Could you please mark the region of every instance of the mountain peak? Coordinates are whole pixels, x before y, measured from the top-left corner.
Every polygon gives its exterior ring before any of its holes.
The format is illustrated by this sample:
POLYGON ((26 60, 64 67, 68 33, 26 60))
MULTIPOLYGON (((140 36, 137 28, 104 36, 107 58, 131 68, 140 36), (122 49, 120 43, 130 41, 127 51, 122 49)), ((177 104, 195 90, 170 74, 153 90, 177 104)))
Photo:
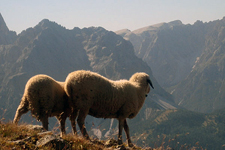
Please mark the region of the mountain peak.
POLYGON ((47 28, 57 28, 55 27, 66 28, 62 26, 53 21, 51 21, 47 19, 44 19, 40 22, 38 23, 40 24, 36 25, 44 29, 47 28))
POLYGON ((43 24, 50 23, 50 20, 46 19, 44 19, 39 23, 43 24))
POLYGON ((179 20, 175 20, 168 23, 168 24, 172 26, 176 26, 184 24, 179 20))
POLYGON ((122 36, 127 35, 125 34, 132 32, 128 29, 121 29, 123 30, 119 30, 115 32, 117 34, 122 36))
POLYGON ((6 45, 14 42, 16 38, 16 32, 12 31, 9 31, 9 30, 0 12, 0 45, 6 45))
POLYGON ((5 22, 0 12, 0 33, 4 33, 9 32, 9 31, 8 27, 7 27, 5 22))
POLYGON ((52 22, 47 19, 43 19, 38 25, 42 27, 49 27, 50 26, 52 22))

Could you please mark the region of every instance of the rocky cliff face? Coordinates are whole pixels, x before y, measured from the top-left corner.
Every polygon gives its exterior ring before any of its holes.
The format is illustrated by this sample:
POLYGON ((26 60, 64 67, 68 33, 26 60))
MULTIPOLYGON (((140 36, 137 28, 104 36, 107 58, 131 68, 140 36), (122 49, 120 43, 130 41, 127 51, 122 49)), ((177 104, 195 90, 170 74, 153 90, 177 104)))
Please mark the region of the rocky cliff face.
POLYGON ((205 24, 206 28, 208 26, 212 27, 206 32, 205 41, 205 47, 200 55, 197 59, 189 75, 180 83, 174 89, 173 94, 178 104, 185 107, 195 111, 204 112, 211 112, 225 107, 225 93, 222 91, 225 91, 225 49, 225 17, 224 19, 205 24))
POLYGON ((136 55, 147 63, 151 67, 154 76, 161 86, 165 87, 169 91, 173 93, 176 103, 188 109, 203 112, 210 112, 225 106, 222 101, 225 97, 220 91, 223 86, 223 81, 225 76, 223 76, 224 60, 224 31, 225 24, 224 22, 225 18, 222 19, 206 23, 197 20, 193 25, 184 25, 179 21, 175 21, 167 23, 163 23, 147 27, 130 32, 126 30, 115 32, 122 36, 127 40, 130 40, 134 46, 136 55))
POLYGON ((174 21, 169 23, 163 23, 143 28, 135 30, 135 31, 125 34, 124 38, 131 41, 134 46, 136 55, 144 60, 153 70, 153 74, 156 78, 160 85, 166 88, 173 86, 177 84, 186 77, 191 70, 197 57, 201 54, 202 48, 204 44, 204 39, 200 38, 204 33, 204 29, 200 28, 202 27, 187 25, 188 26, 183 25, 180 21, 174 21))

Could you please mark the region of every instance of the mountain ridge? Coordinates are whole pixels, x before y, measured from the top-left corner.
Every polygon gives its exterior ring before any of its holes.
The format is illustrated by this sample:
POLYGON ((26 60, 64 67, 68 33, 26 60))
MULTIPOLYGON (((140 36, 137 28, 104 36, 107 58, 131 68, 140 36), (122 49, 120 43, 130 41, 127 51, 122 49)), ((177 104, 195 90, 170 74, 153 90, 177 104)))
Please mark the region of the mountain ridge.
POLYGON ((167 99, 173 104, 173 100, 172 96, 160 87, 152 75, 152 72, 148 65, 139 58, 135 56, 132 44, 116 34, 114 32, 108 31, 101 27, 93 27, 80 29, 75 27, 74 29, 70 30, 54 22, 44 19, 33 28, 29 28, 21 32, 13 44, 5 45, 1 45, 0 49, 1 65, 0 77, 1 81, 0 92, 0 100, 2 103, 2 109, 7 109, 6 115, 8 119, 12 119, 19 103, 19 100, 22 96, 24 87, 27 80, 34 75, 39 74, 46 74, 57 80, 61 81, 65 80, 67 74, 73 71, 82 69, 95 71, 106 77, 114 80, 121 79, 129 79, 133 73, 142 71, 150 74, 152 80, 156 89, 152 93, 147 100, 146 107, 156 107, 156 109, 164 109, 167 105, 162 107, 150 99, 159 99, 158 95, 167 99))
MULTIPOLYGON (((69 72, 81 69, 89 70, 97 72, 108 78, 115 80, 123 78, 128 79, 135 72, 143 71, 149 74, 155 88, 151 90, 139 114, 133 119, 128 121, 132 135, 145 138, 144 142, 151 144, 153 140, 152 135, 157 135, 165 133, 172 139, 172 135, 177 135, 179 131, 183 140, 186 136, 185 133, 189 132, 191 136, 185 139, 189 142, 196 142, 201 138, 207 142, 213 137, 211 144, 217 145, 223 143, 224 109, 216 110, 224 106, 223 100, 225 96, 223 92, 225 90, 224 79, 225 75, 224 68, 224 51, 225 47, 224 42, 224 19, 215 21, 207 23, 197 21, 192 25, 183 25, 178 21, 169 25, 167 23, 156 26, 164 28, 149 31, 145 31, 139 35, 137 35, 126 29, 119 33, 128 32, 130 41, 125 40, 120 36, 101 27, 93 27, 80 29, 76 27, 70 30, 54 22, 44 19, 34 27, 25 30, 16 36, 15 40, 10 43, 0 44, 0 97, 1 107, 0 114, 5 114, 4 118, 10 120, 12 119, 23 93, 24 86, 27 80, 34 75, 42 73, 47 74, 58 80, 63 81, 69 72), (173 95, 165 91, 159 82, 164 82, 162 78, 169 78, 168 89, 173 95), (182 77, 174 78, 172 73, 178 73, 177 68, 187 68, 182 77), (200 93, 200 96, 212 93, 205 102, 205 97, 199 98, 193 97, 200 93), (190 110, 209 113, 210 114, 198 113, 179 109, 184 109, 183 107, 190 110), (165 72, 157 74, 154 69, 158 68, 165 72), (169 60, 176 60, 169 65, 169 60), (182 97, 186 99, 181 103, 182 97), (151 48, 144 52, 145 48, 151 48), (212 97, 216 97, 214 102, 212 97), (156 66, 152 69, 151 65, 156 66), (146 130, 147 134, 142 131, 146 130), (138 38, 137 42, 134 38, 138 38), (160 110, 170 109, 165 111, 160 110), (146 60, 150 58, 149 62, 146 60)), ((89 117, 86 124, 87 130, 102 128, 101 135, 115 131, 117 124, 111 120, 97 120, 89 117)), ((22 121, 37 123, 28 116, 22 117, 22 121)))
POLYGON ((151 67, 153 74, 160 85, 173 95, 176 103, 177 104, 190 110, 202 112, 211 112, 217 109, 224 107, 223 100, 225 98, 221 91, 224 86, 219 84, 224 81, 224 75, 223 71, 224 65, 224 42, 225 36, 224 32, 225 22, 225 17, 222 19, 204 23, 198 20, 192 25, 189 24, 185 25, 180 21, 158 24, 156 27, 152 26, 145 27, 128 33, 118 32, 118 34, 124 37, 124 39, 131 41, 134 47, 136 55, 144 61, 151 67), (208 91, 206 90, 209 85, 211 86, 208 91), (216 78, 219 74, 220 78, 216 78), (211 74, 210 77, 206 74, 211 74))

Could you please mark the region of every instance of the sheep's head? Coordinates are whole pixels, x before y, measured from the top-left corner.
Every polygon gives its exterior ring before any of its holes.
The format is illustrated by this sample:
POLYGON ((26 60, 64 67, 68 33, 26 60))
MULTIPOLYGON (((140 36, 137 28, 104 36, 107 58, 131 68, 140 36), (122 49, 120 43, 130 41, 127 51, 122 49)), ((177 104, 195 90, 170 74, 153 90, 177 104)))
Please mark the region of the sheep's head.
MULTIPOLYGON (((143 72, 137 72, 139 73, 134 73, 136 74, 132 75, 129 81, 138 83, 139 84, 142 86, 148 86, 149 87, 148 84, 154 89, 153 85, 150 79, 149 75, 143 72)), ((147 94, 148 92, 149 94, 150 90, 149 88, 147 94)))

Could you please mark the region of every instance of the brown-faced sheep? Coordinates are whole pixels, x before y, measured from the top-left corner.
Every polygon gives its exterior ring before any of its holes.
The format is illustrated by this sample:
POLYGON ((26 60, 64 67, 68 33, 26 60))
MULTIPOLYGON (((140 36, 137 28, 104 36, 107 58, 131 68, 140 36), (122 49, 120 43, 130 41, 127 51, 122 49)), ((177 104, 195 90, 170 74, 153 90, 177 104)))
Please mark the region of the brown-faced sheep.
POLYGON ((61 130, 61 136, 66 133, 65 128, 65 124, 66 118, 70 116, 70 117, 71 123, 73 130, 74 134, 76 132, 75 117, 74 119, 72 115, 71 117, 70 115, 72 111, 72 110, 69 106, 69 100, 67 94, 65 93, 64 86, 64 82, 59 82, 50 77, 49 76, 40 74, 41 75, 32 76, 34 77, 30 78, 26 84, 23 96, 21 99, 20 105, 18 106, 13 122, 17 125, 22 115, 26 113, 30 110, 33 117, 34 117, 39 121, 41 121, 44 129, 48 131, 48 117, 51 117, 56 116, 60 124, 61 130))
POLYGON ((94 72, 81 70, 70 73, 67 77, 65 83, 65 90, 67 94, 72 101, 75 114, 79 111, 79 113, 77 121, 83 135, 85 137, 89 139, 84 123, 85 119, 88 114, 95 117, 100 118, 118 118, 119 124, 118 145, 122 144, 122 131, 124 127, 127 138, 129 146, 133 146, 130 137, 129 132, 129 128, 127 124, 126 118, 133 118, 137 115, 143 104, 147 95, 150 91, 149 83, 152 88, 154 88, 148 74, 144 73, 135 73, 129 80, 122 80, 116 81, 110 80, 94 72))

